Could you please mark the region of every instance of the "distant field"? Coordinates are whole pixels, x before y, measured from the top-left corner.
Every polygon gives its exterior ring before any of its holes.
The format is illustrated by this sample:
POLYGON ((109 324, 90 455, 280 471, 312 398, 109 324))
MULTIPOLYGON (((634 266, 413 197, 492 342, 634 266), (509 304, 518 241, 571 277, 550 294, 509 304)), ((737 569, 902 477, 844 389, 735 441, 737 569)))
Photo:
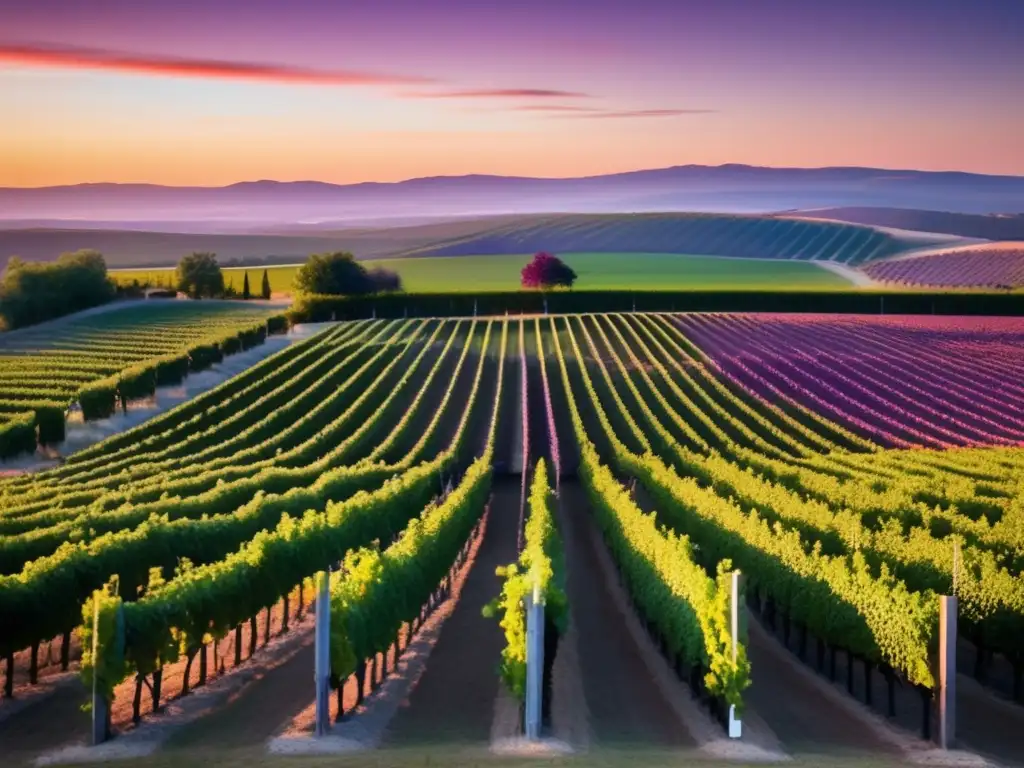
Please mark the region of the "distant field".
POLYGON ((291 264, 304 261, 310 254, 341 250, 351 252, 358 258, 383 258, 524 253, 545 250, 557 253, 627 252, 692 254, 788 260, 828 260, 854 265, 889 257, 922 245, 920 234, 878 230, 854 224, 789 217, 685 213, 630 214, 520 214, 377 228, 322 229, 313 225, 241 234, 216 234, 74 229, 0 229, 0 269, 13 254, 28 260, 51 260, 64 252, 93 247, 103 253, 110 267, 135 268, 176 264, 183 255, 195 251, 215 252, 223 264, 233 259, 258 260, 262 263, 291 264))
MULTIPOLYGON (((580 275, 576 287, 590 289, 614 289, 801 288, 849 288, 850 282, 808 261, 779 261, 648 253, 576 253, 559 255, 580 275)), ((433 257, 373 260, 372 264, 396 271, 402 278, 405 289, 412 292, 515 290, 520 284, 520 272, 530 255, 509 255, 433 257)), ((170 283, 171 270, 131 270, 112 273, 119 282, 148 281, 154 284, 170 283)), ((259 292, 264 269, 225 269, 225 280, 239 290, 248 271, 251 291, 259 292)), ((269 267, 271 287, 274 293, 289 293, 297 266, 269 267)))
MULTIPOLYGON (((173 282, 174 268, 155 268, 149 269, 110 270, 110 275, 120 284, 129 284, 136 280, 142 284, 149 283, 152 287, 171 286, 173 282)), ((227 268, 223 269, 226 286, 232 286, 241 293, 244 282, 244 274, 248 273, 252 295, 258 295, 261 289, 264 267, 251 267, 249 268, 227 268)), ((298 267, 293 265, 266 267, 270 279, 272 293, 291 293, 292 280, 298 267)))
MULTIPOLYGON (((402 256, 452 256, 533 252, 545 250, 557 253, 629 252, 687 254, 785 260, 819 260, 854 265, 888 257, 922 245, 920 233, 902 233, 831 221, 802 218, 684 213, 639 213, 607 215, 560 214, 510 222, 490 229, 396 254, 402 256)), ((943 243, 944 237, 926 239, 929 245, 943 243)))

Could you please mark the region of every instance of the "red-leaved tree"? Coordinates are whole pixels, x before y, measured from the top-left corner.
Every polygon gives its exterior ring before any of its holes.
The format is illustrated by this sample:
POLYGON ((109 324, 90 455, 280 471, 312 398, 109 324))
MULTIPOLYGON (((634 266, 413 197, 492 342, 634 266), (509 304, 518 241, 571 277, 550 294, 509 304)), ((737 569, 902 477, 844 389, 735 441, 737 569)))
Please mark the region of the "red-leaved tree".
POLYGON ((572 269, 556 256, 545 252, 539 252, 533 258, 521 271, 521 283, 524 288, 545 289, 561 286, 571 287, 577 278, 576 274, 572 269))

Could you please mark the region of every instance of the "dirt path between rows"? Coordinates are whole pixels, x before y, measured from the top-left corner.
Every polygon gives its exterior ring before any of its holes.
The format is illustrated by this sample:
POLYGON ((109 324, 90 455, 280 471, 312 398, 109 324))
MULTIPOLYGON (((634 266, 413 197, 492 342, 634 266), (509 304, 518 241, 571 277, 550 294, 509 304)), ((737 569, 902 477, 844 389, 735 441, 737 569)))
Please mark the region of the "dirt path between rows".
POLYGON ((690 734, 678 721, 643 661, 625 624, 625 618, 618 609, 601 570, 596 549, 601 539, 592 534, 587 498, 578 481, 565 479, 560 491, 560 520, 566 552, 567 588, 572 616, 580 635, 579 662, 590 721, 590 731, 597 745, 616 748, 637 747, 683 748, 695 746, 690 734))
POLYGON ((496 477, 487 530, 454 610, 443 626, 424 673, 391 722, 383 740, 384 746, 428 745, 437 743, 486 745, 489 741, 499 682, 497 669, 504 638, 497 621, 481 616, 482 607, 500 593, 501 582, 494 572, 497 566, 509 564, 516 559, 516 528, 518 520, 520 491, 518 477, 496 477))
POLYGON ((751 664, 751 685, 744 695, 745 701, 771 728, 787 752, 795 757, 818 755, 897 755, 901 752, 893 744, 882 739, 873 730, 857 720, 796 668, 799 662, 763 629, 755 617, 750 617, 747 649, 751 664))
POLYGON ((262 672, 228 701, 174 734, 164 746, 164 750, 215 750, 220 751, 262 747, 266 739, 306 706, 313 690, 313 635, 310 631, 298 649, 270 668, 262 672))
POLYGON ((89 699, 84 685, 77 679, 43 700, 36 702, 0 723, 0 762, 6 766, 27 763, 37 754, 55 746, 87 739, 90 732, 90 717, 82 712, 81 708, 89 699))

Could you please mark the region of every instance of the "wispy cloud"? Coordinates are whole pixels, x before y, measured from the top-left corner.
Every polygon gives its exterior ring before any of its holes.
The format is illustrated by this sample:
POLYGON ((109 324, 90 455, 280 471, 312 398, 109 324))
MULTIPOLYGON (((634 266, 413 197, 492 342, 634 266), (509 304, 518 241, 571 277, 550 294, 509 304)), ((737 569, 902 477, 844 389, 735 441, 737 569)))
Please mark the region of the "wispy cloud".
POLYGON ((513 111, 556 114, 567 113, 599 113, 604 111, 598 108, 576 105, 552 104, 533 104, 529 105, 518 105, 505 108, 503 111, 513 111))
POLYGON ((23 66, 102 70, 146 74, 215 79, 226 79, 345 86, 382 85, 397 85, 436 82, 428 78, 355 70, 327 70, 297 67, 267 62, 247 62, 129 53, 102 49, 40 44, 0 44, 0 61, 23 66))
POLYGON ((604 107, 551 103, 553 104, 535 104, 504 106, 493 111, 507 112, 511 111, 532 113, 551 118, 601 119, 658 118, 662 118, 716 113, 718 110, 704 109, 654 109, 632 110, 615 110, 604 107))
POLYGON ((557 117, 587 119, 619 119, 642 118, 662 118, 692 115, 714 114, 719 110, 705 109, 647 109, 645 110, 629 110, 617 111, 591 110, 580 112, 573 110, 550 114, 551 117, 557 117))
POLYGON ((591 98, 590 94, 562 90, 530 88, 507 88, 505 89, 487 89, 475 90, 467 89, 425 92, 409 92, 402 95, 412 98, 439 99, 488 99, 547 98, 591 98))

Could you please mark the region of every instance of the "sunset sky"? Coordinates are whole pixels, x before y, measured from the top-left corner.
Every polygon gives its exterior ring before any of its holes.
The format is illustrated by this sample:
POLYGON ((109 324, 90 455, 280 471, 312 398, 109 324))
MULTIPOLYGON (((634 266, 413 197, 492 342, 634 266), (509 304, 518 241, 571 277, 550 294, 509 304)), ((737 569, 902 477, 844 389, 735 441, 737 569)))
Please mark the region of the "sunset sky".
POLYGON ((211 186, 262 178, 347 182, 475 173, 542 176, 573 176, 686 164, 743 163, 780 166, 853 165, 1024 174, 1024 0, 516 0, 507 4, 472 0, 247 0, 5 0, 0 15, 0 187, 107 181, 211 186))

